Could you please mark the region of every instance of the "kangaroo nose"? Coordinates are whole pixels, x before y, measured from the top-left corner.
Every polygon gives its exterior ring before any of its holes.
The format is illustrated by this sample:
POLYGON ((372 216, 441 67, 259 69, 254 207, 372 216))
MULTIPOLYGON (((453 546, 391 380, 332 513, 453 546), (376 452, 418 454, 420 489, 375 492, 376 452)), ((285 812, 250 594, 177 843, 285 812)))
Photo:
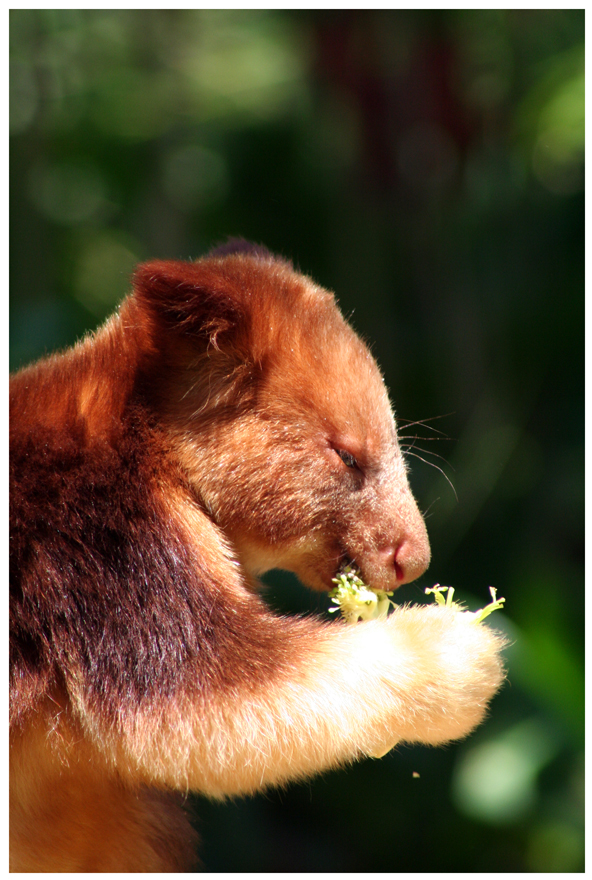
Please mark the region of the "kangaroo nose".
POLYGON ((415 530, 413 534, 405 535, 396 546, 388 546, 378 551, 380 562, 384 569, 395 571, 397 587, 414 580, 421 576, 429 566, 431 555, 429 542, 426 529, 422 521, 421 526, 415 530))
POLYGON ((424 527, 422 534, 406 538, 400 543, 395 553, 393 561, 399 585, 413 581, 422 575, 428 567, 431 559, 431 551, 426 531, 424 527))
POLYGON ((411 493, 409 493, 406 504, 402 504, 400 521, 403 527, 396 543, 396 553, 393 561, 397 575, 399 585, 410 582, 421 576, 429 566, 431 554, 427 531, 424 520, 411 493))

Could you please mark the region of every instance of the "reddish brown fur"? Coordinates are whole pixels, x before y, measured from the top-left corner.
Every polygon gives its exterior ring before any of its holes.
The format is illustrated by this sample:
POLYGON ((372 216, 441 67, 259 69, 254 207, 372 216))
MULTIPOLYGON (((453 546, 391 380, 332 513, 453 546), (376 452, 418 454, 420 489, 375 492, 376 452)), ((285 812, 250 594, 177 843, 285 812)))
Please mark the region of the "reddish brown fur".
POLYGON ((274 616, 256 594, 256 575, 273 567, 288 568, 314 589, 327 589, 344 558, 355 561, 368 583, 389 590, 419 575, 429 563, 426 530, 410 491, 386 392, 374 360, 337 311, 332 296, 262 249, 235 243, 197 263, 153 262, 137 269, 133 293, 104 327, 72 349, 19 372, 11 382, 11 864, 14 870, 97 871, 180 870, 190 865, 194 838, 172 791, 193 789, 216 797, 259 789, 386 749, 400 739, 436 743, 464 735, 478 723, 501 680, 500 641, 487 627, 466 626, 458 615, 435 608, 398 610, 389 620, 354 627, 274 616))

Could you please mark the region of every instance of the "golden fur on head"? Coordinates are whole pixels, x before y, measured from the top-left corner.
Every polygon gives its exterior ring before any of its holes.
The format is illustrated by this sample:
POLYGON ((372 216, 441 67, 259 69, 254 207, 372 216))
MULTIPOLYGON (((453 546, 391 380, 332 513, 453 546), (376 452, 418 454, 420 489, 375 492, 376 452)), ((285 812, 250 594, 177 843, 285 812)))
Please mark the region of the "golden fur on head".
POLYGON ((193 790, 215 797, 251 792, 386 750, 400 740, 438 743, 466 735, 482 718, 503 677, 499 636, 446 607, 400 608, 388 619, 354 626, 274 615, 257 595, 256 575, 273 567, 289 568, 314 589, 329 589, 341 564, 353 561, 371 586, 388 591, 422 574, 430 559, 424 524, 410 490, 387 394, 374 359, 340 314, 331 295, 264 250, 234 243, 195 263, 152 262, 137 269, 132 294, 101 330, 64 354, 46 359, 14 376, 11 385, 11 865, 20 871, 178 871, 192 864, 195 840, 175 793, 193 790))

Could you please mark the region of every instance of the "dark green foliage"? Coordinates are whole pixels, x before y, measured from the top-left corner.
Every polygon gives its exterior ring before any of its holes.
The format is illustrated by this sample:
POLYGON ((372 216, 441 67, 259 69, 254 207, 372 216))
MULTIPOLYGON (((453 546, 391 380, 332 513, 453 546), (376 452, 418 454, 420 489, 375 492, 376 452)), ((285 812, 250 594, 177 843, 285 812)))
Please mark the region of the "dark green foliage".
MULTIPOLYGON (((583 10, 373 11, 11 10, 11 367, 75 340, 103 319, 125 294, 134 263, 145 258, 195 258, 231 234, 262 242, 338 293, 342 308, 372 345, 390 387, 410 456, 412 485, 426 515, 434 552, 430 573, 394 598, 423 602, 423 587, 445 582, 474 610, 487 603, 491 583, 507 601, 490 623, 506 626, 515 644, 508 652, 509 684, 493 704, 491 720, 466 743, 443 750, 410 748, 266 797, 223 806, 196 802, 204 863, 210 871, 570 872, 583 869, 583 339, 584 319, 583 104, 584 15, 583 10)), ((269 602, 298 611, 321 606, 284 574, 270 575, 269 602)))

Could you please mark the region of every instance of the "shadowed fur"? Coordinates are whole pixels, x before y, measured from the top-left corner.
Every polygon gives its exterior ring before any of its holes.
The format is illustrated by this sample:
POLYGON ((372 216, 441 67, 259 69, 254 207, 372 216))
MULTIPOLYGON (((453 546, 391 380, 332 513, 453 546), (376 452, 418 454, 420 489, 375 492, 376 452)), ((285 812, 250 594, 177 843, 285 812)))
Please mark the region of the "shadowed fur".
POLYGON ((372 356, 339 313, 332 296, 263 249, 241 241, 228 244, 194 264, 157 261, 138 267, 131 294, 102 329, 73 348, 20 371, 11 381, 11 869, 22 871, 175 871, 192 867, 195 840, 178 795, 192 790, 214 797, 251 792, 387 750, 400 740, 438 744, 466 735, 480 721, 502 680, 501 637, 444 607, 398 608, 388 620, 355 625, 275 615, 257 594, 257 575, 276 566, 292 570, 312 589, 327 590, 343 561, 354 561, 368 584, 390 590, 422 574, 430 559, 424 524, 410 491, 387 392, 372 356))

